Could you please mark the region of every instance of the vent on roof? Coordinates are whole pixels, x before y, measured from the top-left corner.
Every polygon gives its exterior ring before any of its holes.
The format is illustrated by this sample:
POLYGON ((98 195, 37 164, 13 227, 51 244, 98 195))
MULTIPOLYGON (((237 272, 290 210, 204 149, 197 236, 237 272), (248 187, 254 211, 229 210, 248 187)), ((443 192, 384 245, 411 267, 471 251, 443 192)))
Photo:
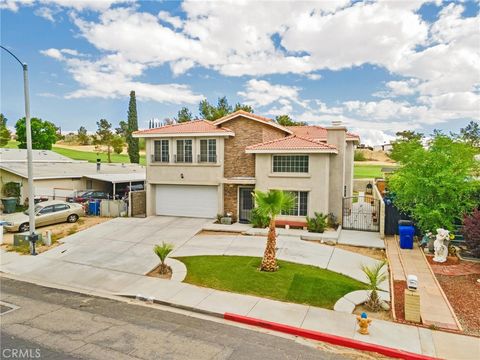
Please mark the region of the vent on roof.
POLYGON ((332 126, 339 127, 337 126, 342 126, 342 124, 343 124, 341 120, 335 120, 333 121, 332 122, 332 126))

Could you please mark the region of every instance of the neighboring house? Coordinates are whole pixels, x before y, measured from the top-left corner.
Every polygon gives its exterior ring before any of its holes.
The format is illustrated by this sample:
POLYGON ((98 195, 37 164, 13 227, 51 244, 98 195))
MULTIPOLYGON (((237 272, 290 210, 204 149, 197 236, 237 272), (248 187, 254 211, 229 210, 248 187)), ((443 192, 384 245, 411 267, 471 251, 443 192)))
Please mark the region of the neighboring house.
POLYGON ((382 151, 388 154, 391 153, 391 152, 393 148, 393 144, 391 143, 384 143, 386 144, 377 145, 373 146, 373 150, 378 151, 382 151))
MULTIPOLYGON (((124 164, 102 163, 97 170, 97 164, 74 160, 51 151, 45 150, 33 150, 33 171, 35 196, 62 199, 70 197, 78 191, 91 190, 107 191, 111 194, 120 190, 133 183, 144 183, 146 175, 145 167, 135 164, 124 164)), ((10 182, 20 183, 21 195, 20 200, 22 204, 28 196, 28 188, 27 155, 25 149, 12 149, 0 148, 0 197, 3 197, 3 184, 10 182)))
POLYGON ((342 210, 342 197, 352 195, 353 181, 353 158, 355 145, 359 140, 358 136, 348 133, 345 127, 338 124, 327 128, 315 126, 283 127, 270 119, 242 111, 238 111, 215 121, 199 120, 135 132, 133 137, 146 138, 147 168, 147 215, 170 215, 212 218, 219 214, 231 213, 235 221, 249 221, 251 211, 254 205, 252 195, 254 189, 262 190, 279 189, 292 192, 296 199, 295 207, 278 218, 285 220, 304 221, 306 216, 313 216, 314 212, 333 213, 340 219, 342 210))

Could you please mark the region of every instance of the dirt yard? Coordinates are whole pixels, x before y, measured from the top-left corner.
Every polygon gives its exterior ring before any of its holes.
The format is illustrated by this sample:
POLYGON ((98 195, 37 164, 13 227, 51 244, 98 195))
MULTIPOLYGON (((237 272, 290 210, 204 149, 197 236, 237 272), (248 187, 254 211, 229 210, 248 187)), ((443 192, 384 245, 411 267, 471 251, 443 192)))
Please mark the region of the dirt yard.
MULTIPOLYGON (((41 227, 37 229, 37 232, 45 235, 46 231, 50 230, 52 233, 52 246, 48 247, 43 245, 38 247, 36 251, 40 253, 47 250, 60 244, 59 240, 67 236, 86 229, 101 223, 111 220, 111 218, 101 217, 82 217, 75 223, 63 223, 41 227)), ((13 240, 14 233, 3 233, 3 242, 2 247, 8 248, 7 250, 12 248, 13 240)))
POLYGON ((389 157, 385 152, 378 150, 361 149, 357 149, 356 151, 361 152, 364 156, 367 161, 362 161, 362 163, 366 163, 371 162, 374 164, 378 164, 382 163, 391 164, 395 163, 395 161, 389 158, 389 157))

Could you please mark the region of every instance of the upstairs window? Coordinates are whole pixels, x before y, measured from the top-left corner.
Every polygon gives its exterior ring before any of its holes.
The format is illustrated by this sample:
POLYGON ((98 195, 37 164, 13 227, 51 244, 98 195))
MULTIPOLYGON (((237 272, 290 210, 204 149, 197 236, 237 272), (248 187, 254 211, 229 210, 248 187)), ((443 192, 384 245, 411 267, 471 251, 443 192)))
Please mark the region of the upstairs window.
POLYGON ((292 194, 295 200, 294 202, 294 206, 290 209, 286 211, 282 211, 282 215, 301 216, 307 216, 308 208, 308 192, 304 191, 286 191, 291 194, 292 194))
POLYGON ((169 140, 164 139, 162 140, 158 140, 154 141, 154 152, 153 161, 158 162, 169 162, 169 140))
POLYGON ((215 163, 217 162, 216 145, 216 139, 203 139, 201 140, 200 141, 200 147, 199 162, 206 162, 215 163))
POLYGON ((193 159, 192 150, 192 141, 193 140, 190 139, 186 140, 177 140, 176 143, 177 145, 176 162, 192 163, 193 159))
POLYGON ((273 173, 308 173, 309 169, 309 157, 306 155, 273 155, 273 173))

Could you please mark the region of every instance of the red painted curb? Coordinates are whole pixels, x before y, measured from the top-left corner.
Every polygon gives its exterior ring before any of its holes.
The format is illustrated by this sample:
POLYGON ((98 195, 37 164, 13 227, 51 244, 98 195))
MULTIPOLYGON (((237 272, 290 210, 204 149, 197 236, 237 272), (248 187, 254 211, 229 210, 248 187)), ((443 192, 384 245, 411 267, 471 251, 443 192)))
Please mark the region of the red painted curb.
POLYGON ((245 324, 252 325, 281 332, 306 338, 326 342, 333 344, 356 349, 366 351, 376 352, 390 357, 411 360, 436 360, 436 358, 378 345, 368 343, 334 335, 324 333, 300 328, 273 322, 263 320, 230 313, 224 313, 224 319, 233 321, 245 324))

